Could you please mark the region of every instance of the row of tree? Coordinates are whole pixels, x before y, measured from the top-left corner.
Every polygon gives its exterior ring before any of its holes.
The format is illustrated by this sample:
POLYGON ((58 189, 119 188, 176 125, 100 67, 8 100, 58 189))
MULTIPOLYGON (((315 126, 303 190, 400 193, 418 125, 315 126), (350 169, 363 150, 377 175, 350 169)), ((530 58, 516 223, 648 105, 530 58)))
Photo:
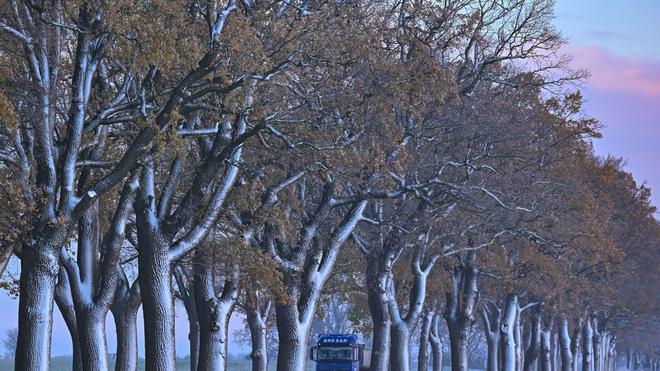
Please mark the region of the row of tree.
POLYGON ((109 369, 104 319, 112 312, 117 330, 117 370, 135 370, 137 363, 137 311, 143 309, 146 365, 149 370, 175 369, 174 302, 183 301, 190 324, 191 364, 194 370, 226 369, 229 318, 237 307, 245 313, 251 335, 253 370, 266 370, 269 318, 276 319, 278 371, 304 370, 313 324, 332 297, 350 305, 351 320, 373 339, 372 370, 409 370, 414 329, 420 324, 420 369, 426 369, 430 343, 434 370, 441 365, 441 321, 447 324, 453 369, 468 370, 468 338, 480 310, 488 346, 488 369, 577 368, 599 370, 614 367, 616 349, 635 349, 656 364, 660 232, 647 188, 637 186, 618 160, 594 158, 588 139, 597 135, 597 121, 582 114, 580 93, 569 93, 570 83, 584 77, 584 71, 570 71, 559 49, 563 41, 552 25, 552 0, 339 1, 129 0, 106 1, 14 0, 0 4, 0 208, 3 271, 11 255, 20 258, 20 280, 5 284, 19 294, 17 370, 48 370, 53 310, 56 304, 73 336, 74 369, 109 369))

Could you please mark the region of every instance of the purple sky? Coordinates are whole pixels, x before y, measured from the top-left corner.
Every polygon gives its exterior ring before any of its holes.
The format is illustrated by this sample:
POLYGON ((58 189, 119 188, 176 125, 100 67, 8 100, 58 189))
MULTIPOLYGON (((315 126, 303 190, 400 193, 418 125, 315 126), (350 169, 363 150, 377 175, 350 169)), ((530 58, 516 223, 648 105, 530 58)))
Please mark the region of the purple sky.
POLYGON ((585 111, 600 120, 604 127, 602 131, 604 137, 594 141, 594 148, 599 155, 611 154, 627 160, 626 169, 633 174, 637 182, 649 186, 652 191, 652 200, 655 205, 660 205, 660 171, 659 167, 660 151, 660 43, 657 38, 660 33, 660 2, 656 0, 638 0, 631 2, 612 0, 557 0, 555 23, 569 42, 564 51, 574 57, 573 66, 587 68, 592 76, 585 82, 583 93, 586 99, 585 111))
MULTIPOLYGON (((602 131, 605 137, 594 142, 595 150, 602 155, 610 154, 627 159, 627 168, 639 183, 645 183, 654 190, 652 198, 655 205, 660 205, 660 71, 660 42, 656 39, 660 33, 660 0, 637 0, 633 2, 625 2, 617 0, 557 0, 557 15, 555 23, 569 41, 564 51, 574 56, 573 66, 586 68, 591 71, 591 78, 585 82, 583 93, 587 100, 585 108, 587 113, 599 119, 605 126, 602 131)), ((60 314, 56 310, 53 337, 52 355, 71 354, 71 343, 68 332, 60 314)), ((17 324, 17 301, 10 298, 3 292, 0 297, 0 335, 17 324)), ((177 305, 177 354, 182 355, 188 354, 187 335, 188 331, 184 309, 177 305)), ((108 316, 108 340, 111 353, 115 349, 114 326, 112 319, 108 316)), ((241 327, 241 319, 233 318, 231 328, 241 327)), ((235 345, 232 352, 245 352, 245 347, 235 345)), ((9 272, 16 274, 18 269, 14 263, 9 272)))

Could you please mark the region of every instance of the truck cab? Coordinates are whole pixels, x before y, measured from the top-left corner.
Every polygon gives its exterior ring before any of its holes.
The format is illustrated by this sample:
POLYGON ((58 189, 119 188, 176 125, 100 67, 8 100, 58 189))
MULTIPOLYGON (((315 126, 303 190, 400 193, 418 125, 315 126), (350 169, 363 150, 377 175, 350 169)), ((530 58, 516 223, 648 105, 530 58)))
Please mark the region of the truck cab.
POLYGON ((365 349, 365 345, 359 342, 357 335, 353 334, 328 334, 319 336, 318 344, 310 349, 310 359, 316 362, 316 371, 352 371, 369 370, 370 356, 369 350, 365 349))

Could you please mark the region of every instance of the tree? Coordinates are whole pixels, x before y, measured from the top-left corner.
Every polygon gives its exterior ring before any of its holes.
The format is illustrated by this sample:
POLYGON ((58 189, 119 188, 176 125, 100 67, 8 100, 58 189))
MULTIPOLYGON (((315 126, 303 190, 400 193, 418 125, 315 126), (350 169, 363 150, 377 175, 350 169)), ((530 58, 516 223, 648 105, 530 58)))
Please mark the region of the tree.
POLYGON ((18 331, 17 327, 6 331, 3 340, 3 346, 5 350, 5 357, 12 359, 15 359, 17 347, 18 331))

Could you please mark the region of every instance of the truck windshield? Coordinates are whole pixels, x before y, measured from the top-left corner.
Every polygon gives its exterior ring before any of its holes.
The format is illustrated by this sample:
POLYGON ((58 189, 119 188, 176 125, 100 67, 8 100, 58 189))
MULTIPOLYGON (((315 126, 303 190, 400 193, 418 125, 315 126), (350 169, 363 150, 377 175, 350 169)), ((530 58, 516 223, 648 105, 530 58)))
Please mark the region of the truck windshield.
POLYGON ((352 348, 348 347, 322 347, 324 346, 318 348, 317 361, 352 361, 352 348))

